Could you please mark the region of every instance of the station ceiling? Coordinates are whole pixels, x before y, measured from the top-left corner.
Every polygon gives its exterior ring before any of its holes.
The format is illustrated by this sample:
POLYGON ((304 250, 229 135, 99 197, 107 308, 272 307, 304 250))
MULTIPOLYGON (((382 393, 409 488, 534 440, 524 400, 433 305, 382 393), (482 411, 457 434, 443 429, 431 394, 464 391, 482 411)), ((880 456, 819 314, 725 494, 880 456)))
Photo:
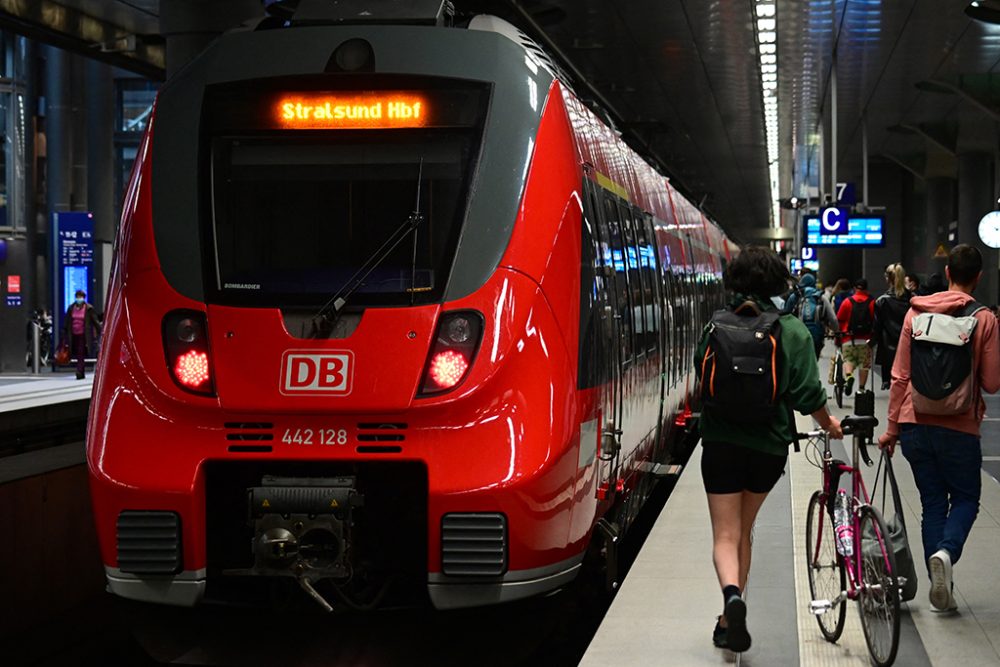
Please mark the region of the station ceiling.
MULTIPOLYGON (((630 144, 641 154, 660 164, 675 184, 738 240, 752 241, 771 225, 772 202, 756 36, 757 0, 455 0, 460 13, 492 12, 509 20, 566 60, 577 74, 574 86, 581 97, 599 100, 630 144)), ((826 158, 836 152, 839 180, 856 180, 860 189, 863 124, 867 129, 870 159, 896 163, 919 179, 954 174, 956 154, 969 151, 997 152, 995 122, 1000 116, 1000 84, 992 78, 1000 63, 1000 26, 970 19, 963 0, 777 0, 780 196, 805 196, 818 184, 820 135, 826 135, 826 158), (837 147, 831 147, 830 112, 833 53, 837 53, 837 147)), ((19 16, 26 5, 18 0, 0 0, 0 21, 14 28, 46 19, 43 7, 58 7, 114 27, 118 34, 134 34, 162 56, 162 38, 158 36, 161 0, 35 0, 27 5, 37 8, 35 18, 19 16)))

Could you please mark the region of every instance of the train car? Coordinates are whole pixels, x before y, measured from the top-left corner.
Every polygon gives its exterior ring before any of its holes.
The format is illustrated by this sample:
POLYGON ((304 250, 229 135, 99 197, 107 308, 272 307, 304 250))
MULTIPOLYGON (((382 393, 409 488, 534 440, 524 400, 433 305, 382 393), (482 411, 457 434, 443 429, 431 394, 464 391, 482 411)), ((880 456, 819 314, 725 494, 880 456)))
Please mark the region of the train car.
POLYGON ((189 606, 210 600, 265 604, 293 597, 332 608, 373 608, 390 600, 427 601, 439 609, 484 605, 536 595, 565 585, 577 575, 589 546, 614 543, 641 507, 659 465, 683 461, 694 386, 691 357, 699 330, 722 298, 721 273, 730 247, 725 235, 580 101, 541 50, 509 23, 481 15, 462 25, 445 25, 440 13, 423 25, 338 14, 348 3, 302 3, 298 12, 227 33, 162 87, 134 167, 123 208, 88 433, 88 460, 97 528, 110 591, 130 599, 189 606))

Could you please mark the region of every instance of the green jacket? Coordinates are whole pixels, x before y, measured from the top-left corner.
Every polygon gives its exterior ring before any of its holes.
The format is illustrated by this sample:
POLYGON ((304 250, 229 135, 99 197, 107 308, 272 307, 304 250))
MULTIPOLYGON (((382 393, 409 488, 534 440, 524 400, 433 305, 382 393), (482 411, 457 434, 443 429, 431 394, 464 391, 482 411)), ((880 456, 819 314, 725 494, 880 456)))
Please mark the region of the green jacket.
MULTIPOLYGON (((826 391, 820 380, 812 336, 801 320, 790 314, 780 316, 778 392, 783 403, 805 415, 811 414, 825 405, 827 398, 826 391)), ((773 421, 768 424, 748 424, 729 421, 720 416, 703 411, 699 421, 703 441, 719 441, 740 445, 771 454, 785 456, 793 439, 794 424, 790 424, 791 411, 787 409, 779 410, 773 421)), ((696 351, 693 362, 700 380, 701 364, 708 342, 708 327, 706 326, 696 351)), ((775 310, 771 304, 758 302, 763 310, 775 310)))

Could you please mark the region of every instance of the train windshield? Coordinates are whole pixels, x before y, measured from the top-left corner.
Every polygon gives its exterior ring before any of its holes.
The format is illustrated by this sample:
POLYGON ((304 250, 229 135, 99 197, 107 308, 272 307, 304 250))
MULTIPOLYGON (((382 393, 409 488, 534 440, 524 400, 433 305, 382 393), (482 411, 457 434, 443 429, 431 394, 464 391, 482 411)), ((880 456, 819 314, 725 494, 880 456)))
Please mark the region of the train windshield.
MULTIPOLYGON (((214 301, 226 304, 259 306, 320 305, 346 285, 418 207, 423 218, 415 233, 407 235, 353 291, 350 306, 408 305, 441 301, 466 211, 469 186, 479 152, 481 132, 477 102, 468 122, 447 118, 440 125, 356 126, 343 129, 320 131, 311 116, 303 131, 272 126, 258 132, 231 132, 216 134, 211 141, 212 206, 213 212, 212 240, 215 252, 214 301)), ((287 102, 278 107, 300 115, 302 107, 332 118, 338 108, 326 102, 297 107, 287 102)))

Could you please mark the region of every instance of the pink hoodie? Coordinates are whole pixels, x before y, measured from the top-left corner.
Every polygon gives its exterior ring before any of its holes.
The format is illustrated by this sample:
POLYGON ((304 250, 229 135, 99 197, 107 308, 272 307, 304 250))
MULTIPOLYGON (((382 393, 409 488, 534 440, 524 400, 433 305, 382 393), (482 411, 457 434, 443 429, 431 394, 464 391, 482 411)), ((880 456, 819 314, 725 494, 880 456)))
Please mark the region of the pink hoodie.
MULTIPOLYGON (((980 392, 974 408, 963 414, 955 415, 929 415, 916 413, 912 405, 910 378, 910 351, 913 316, 918 312, 952 313, 973 300, 972 296, 960 291, 949 290, 931 295, 911 298, 911 307, 905 317, 893 368, 889 403, 887 435, 898 436, 900 423, 924 424, 940 426, 978 436, 980 423, 985 414, 985 405, 980 392)), ((982 310, 976 314, 978 324, 973 335, 975 369, 981 390, 992 394, 1000 390, 1000 347, 997 318, 988 310, 982 310)))

